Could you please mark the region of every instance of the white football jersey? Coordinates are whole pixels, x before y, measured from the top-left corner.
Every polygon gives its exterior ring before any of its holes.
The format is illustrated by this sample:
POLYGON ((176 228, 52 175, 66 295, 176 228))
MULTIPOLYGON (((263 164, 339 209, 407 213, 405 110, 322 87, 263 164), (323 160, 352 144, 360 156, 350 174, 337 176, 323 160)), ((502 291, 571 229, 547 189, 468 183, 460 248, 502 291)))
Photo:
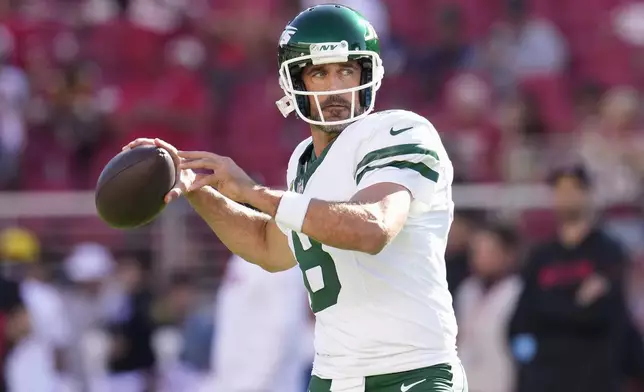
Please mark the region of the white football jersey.
POLYGON ((309 165, 306 158, 312 151, 311 137, 304 141, 296 148, 289 162, 287 179, 290 189, 325 201, 348 201, 355 193, 372 185, 384 182, 397 183, 407 188, 414 195, 408 218, 401 232, 377 255, 339 249, 317 243, 306 236, 283 228, 302 271, 312 309, 316 315, 314 375, 327 379, 361 377, 405 371, 457 360, 456 345, 457 326, 447 283, 444 257, 449 230, 453 217, 452 184, 453 168, 438 134, 429 121, 415 113, 399 110, 391 110, 372 114, 348 126, 326 150, 309 165))

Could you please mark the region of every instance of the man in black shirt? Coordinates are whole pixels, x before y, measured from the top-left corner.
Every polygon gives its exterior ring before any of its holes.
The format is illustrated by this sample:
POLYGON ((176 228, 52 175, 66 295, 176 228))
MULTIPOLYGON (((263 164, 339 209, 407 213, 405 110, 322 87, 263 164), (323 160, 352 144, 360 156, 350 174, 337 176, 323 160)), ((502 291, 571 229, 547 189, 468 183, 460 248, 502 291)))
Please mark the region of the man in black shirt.
POLYGON ((627 257, 617 242, 609 237, 596 225, 590 194, 591 181, 582 166, 557 170, 551 177, 554 199, 554 207, 558 220, 557 234, 554 239, 538 246, 530 252, 523 274, 525 286, 510 326, 510 343, 519 368, 517 392, 616 392, 621 390, 623 378, 620 364, 624 346, 621 340, 627 330, 628 321, 622 289, 622 276, 627 257))
POLYGON ((0 392, 7 391, 6 378, 4 372, 7 355, 9 351, 20 339, 28 334, 30 327, 29 318, 22 300, 18 284, 0 277, 0 392))

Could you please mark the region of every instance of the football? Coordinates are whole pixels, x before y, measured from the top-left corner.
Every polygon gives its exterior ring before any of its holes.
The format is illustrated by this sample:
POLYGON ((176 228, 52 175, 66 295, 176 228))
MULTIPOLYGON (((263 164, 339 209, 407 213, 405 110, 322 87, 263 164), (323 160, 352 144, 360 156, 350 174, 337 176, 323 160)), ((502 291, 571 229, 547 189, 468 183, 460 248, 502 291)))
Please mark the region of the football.
POLYGON ((95 202, 98 214, 103 221, 113 228, 126 229, 135 228, 151 222, 165 207, 164 196, 173 188, 175 181, 175 167, 171 156, 166 150, 153 146, 140 146, 135 148, 121 152, 109 161, 101 173, 98 179, 95 192, 95 202))

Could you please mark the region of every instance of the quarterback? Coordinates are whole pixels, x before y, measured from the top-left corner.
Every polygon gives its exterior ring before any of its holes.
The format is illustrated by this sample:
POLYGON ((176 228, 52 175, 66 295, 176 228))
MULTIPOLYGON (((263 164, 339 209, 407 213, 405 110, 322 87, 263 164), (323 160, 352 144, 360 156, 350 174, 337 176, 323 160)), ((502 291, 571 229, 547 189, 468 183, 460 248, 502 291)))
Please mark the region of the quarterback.
POLYGON ((179 151, 159 139, 137 139, 124 148, 150 143, 168 149, 179 169, 176 188, 167 193, 166 203, 184 195, 217 236, 233 252, 267 270, 277 272, 299 266, 316 320, 314 369, 309 392, 392 392, 467 391, 467 382, 456 351, 457 328, 451 298, 447 288, 444 254, 453 214, 452 190, 453 168, 436 130, 425 118, 405 110, 374 111, 376 95, 384 75, 377 35, 370 23, 353 9, 333 4, 315 6, 300 13, 286 27, 278 41, 279 83, 286 95, 276 103, 284 117, 293 112, 311 126, 311 137, 300 143, 291 156, 286 176, 289 190, 281 191, 256 184, 229 158, 206 152, 179 151), (208 174, 195 174, 194 169, 207 170, 208 174))

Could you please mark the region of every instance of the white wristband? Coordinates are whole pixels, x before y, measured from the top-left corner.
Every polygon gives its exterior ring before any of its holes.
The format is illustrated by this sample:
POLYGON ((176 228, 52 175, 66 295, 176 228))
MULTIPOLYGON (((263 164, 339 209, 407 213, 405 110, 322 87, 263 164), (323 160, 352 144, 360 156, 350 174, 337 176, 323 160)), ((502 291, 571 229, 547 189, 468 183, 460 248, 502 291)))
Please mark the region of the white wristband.
POLYGON ((296 232, 301 232, 302 228, 311 199, 312 198, 295 192, 287 191, 282 195, 275 217, 277 223, 288 228, 296 232))

